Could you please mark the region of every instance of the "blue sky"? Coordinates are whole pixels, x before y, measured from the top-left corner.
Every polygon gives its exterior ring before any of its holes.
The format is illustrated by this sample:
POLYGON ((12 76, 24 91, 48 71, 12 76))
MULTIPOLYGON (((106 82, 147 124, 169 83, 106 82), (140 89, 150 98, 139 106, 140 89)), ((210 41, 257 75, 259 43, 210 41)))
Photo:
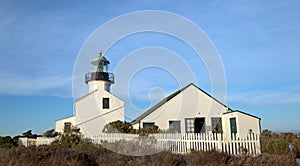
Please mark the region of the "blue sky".
MULTIPOLYGON (((300 116, 300 76, 298 72, 300 68, 300 31, 300 2, 295 0, 285 1, 191 1, 184 3, 177 1, 168 2, 162 1, 122 1, 118 2, 94 1, 85 2, 79 1, 25 1, 5 0, 0 2, 0 114, 0 135, 17 135, 29 129, 40 134, 49 129, 54 128, 54 121, 73 114, 72 82, 73 70, 77 55, 85 41, 99 26, 116 17, 126 13, 143 10, 160 10, 172 12, 183 16, 192 21, 201 28, 213 42, 218 51, 224 66, 226 77, 226 104, 233 109, 238 109, 262 118, 262 129, 267 128, 276 131, 285 131, 300 130, 299 124, 300 116)), ((193 50, 181 42, 169 36, 155 33, 143 33, 129 36, 119 41, 107 52, 106 56, 111 62, 110 70, 114 71, 119 61, 126 55, 134 50, 144 46, 157 46, 167 48, 179 54, 197 75, 197 85, 211 94, 209 75, 201 59, 195 58, 193 50)), ((137 73, 130 83, 131 100, 139 109, 143 110, 151 106, 151 92, 156 96, 155 101, 175 91, 179 88, 174 77, 167 72, 157 68, 148 68, 137 73), (160 87, 153 90, 152 87, 160 87)))

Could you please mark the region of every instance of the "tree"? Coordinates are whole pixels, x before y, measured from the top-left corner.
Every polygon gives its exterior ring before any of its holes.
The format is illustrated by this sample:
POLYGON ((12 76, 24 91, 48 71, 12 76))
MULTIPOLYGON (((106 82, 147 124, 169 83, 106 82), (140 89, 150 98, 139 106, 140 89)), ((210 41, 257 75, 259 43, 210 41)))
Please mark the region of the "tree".
POLYGON ((0 135, 0 148, 8 147, 17 146, 18 144, 9 136, 1 137, 0 135))
POLYGON ((32 134, 32 130, 29 130, 23 133, 22 134, 23 137, 32 138, 36 138, 41 136, 42 135, 32 134))
POLYGON ((50 137, 55 137, 59 134, 56 132, 55 133, 55 129, 53 129, 46 131, 43 135, 46 137, 52 138, 50 137))

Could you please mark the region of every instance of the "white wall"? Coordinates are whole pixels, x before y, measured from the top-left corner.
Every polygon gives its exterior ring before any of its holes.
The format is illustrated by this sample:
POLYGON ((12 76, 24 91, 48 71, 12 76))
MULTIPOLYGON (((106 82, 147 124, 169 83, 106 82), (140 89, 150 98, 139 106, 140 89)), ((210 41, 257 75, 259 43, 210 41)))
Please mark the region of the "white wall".
POLYGON ((237 132, 237 133, 244 134, 249 133, 250 128, 254 134, 260 134, 260 119, 254 117, 240 112, 232 112, 230 113, 224 114, 222 117, 222 122, 223 132, 231 134, 230 125, 230 118, 236 118, 237 132))
POLYGON ((35 146, 46 145, 50 145, 54 140, 55 142, 55 138, 39 137, 35 138, 37 139, 33 138, 21 137, 18 140, 18 146, 24 146, 26 147, 34 145, 35 146))
POLYGON ((110 88, 111 84, 110 82, 97 80, 93 80, 88 82, 89 88, 89 93, 90 93, 98 89, 99 90, 105 90, 109 92, 110 92, 110 88))
POLYGON ((74 103, 75 111, 75 112, 77 116, 75 122, 75 126, 80 128, 80 130, 85 136, 90 137, 96 136, 100 134, 101 133, 104 126, 105 125, 110 122, 113 121, 119 120, 124 121, 124 109, 125 103, 120 99, 108 92, 104 90, 99 89, 87 95, 74 103), (109 109, 103 109, 102 100, 104 98, 109 98, 110 105, 109 109))
MULTIPOLYGON (((195 85, 190 85, 190 86, 173 98, 146 117, 139 123, 142 128, 144 122, 153 122, 161 129, 169 129, 169 120, 180 120, 181 124, 181 132, 184 133, 185 131, 185 118, 205 117, 205 123, 207 131, 211 131, 211 117, 221 117, 223 113, 227 112, 227 108, 217 102, 194 86, 195 85)), ((137 128, 140 126, 136 123, 133 127, 137 128)))
POLYGON ((64 132, 64 124, 67 122, 71 122, 73 126, 75 122, 75 117, 77 116, 72 116, 70 117, 58 120, 55 122, 55 132, 62 133, 64 132))

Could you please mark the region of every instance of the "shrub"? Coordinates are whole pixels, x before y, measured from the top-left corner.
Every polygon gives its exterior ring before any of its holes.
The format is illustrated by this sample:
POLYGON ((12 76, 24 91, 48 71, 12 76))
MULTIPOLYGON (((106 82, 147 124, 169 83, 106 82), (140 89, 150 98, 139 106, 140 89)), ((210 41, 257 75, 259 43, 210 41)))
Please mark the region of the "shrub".
POLYGON ((81 140, 80 136, 73 134, 69 134, 71 135, 62 135, 60 141, 60 143, 61 145, 70 147, 78 145, 82 140, 81 140))
POLYGON ((17 146, 17 143, 9 136, 1 137, 0 135, 0 148, 10 147, 8 148, 15 146, 17 146))
POLYGON ((278 140, 272 140, 267 143, 266 147, 268 152, 271 153, 284 154, 289 152, 289 142, 286 140, 280 139, 276 139, 278 140))
POLYGON ((52 137, 56 137, 58 135, 57 131, 56 133, 54 129, 53 129, 46 131, 43 135, 46 137, 51 138, 52 137))
POLYGON ((136 131, 130 123, 125 121, 125 122, 118 120, 116 121, 110 122, 110 123, 105 125, 102 131, 102 132, 109 133, 120 133, 118 132, 125 133, 136 133, 136 131))
POLYGON ((23 133, 22 134, 23 137, 32 138, 36 138, 42 136, 37 134, 32 134, 32 130, 29 130, 23 133))
POLYGON ((157 125, 153 125, 145 128, 140 129, 138 132, 140 136, 144 136, 150 134, 158 133, 161 132, 161 131, 157 125))

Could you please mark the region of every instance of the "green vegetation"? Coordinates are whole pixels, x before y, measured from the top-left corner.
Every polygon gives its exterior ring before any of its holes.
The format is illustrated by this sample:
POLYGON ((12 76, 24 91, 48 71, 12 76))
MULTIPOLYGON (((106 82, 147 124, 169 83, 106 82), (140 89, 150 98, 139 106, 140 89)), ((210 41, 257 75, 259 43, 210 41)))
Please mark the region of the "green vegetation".
POLYGON ((277 140, 273 140, 269 141, 266 145, 267 152, 271 153, 280 154, 288 153, 289 151, 289 142, 287 140, 279 139, 277 140))
POLYGON ((15 142, 10 136, 6 136, 4 137, 0 137, 0 148, 3 148, 10 147, 8 148, 19 145, 16 143, 18 142, 15 142))
POLYGON ((135 133, 137 132, 130 123, 125 121, 125 122, 118 120, 116 121, 110 122, 110 123, 105 125, 102 131, 102 132, 109 133, 135 133))
POLYGON ((274 133, 269 130, 265 130, 262 132, 261 139, 261 144, 262 152, 267 152, 273 154, 290 154, 300 157, 300 132, 298 135, 294 133, 289 132, 285 133, 279 133, 281 134, 274 133))
POLYGON ((125 121, 125 122, 118 120, 116 121, 110 122, 110 123, 105 125, 102 131, 102 132, 109 133, 126 133, 135 134, 139 134, 144 136, 145 135, 162 132, 158 127, 159 126, 153 125, 151 126, 146 128, 138 129, 134 129, 132 125, 128 122, 125 121))
POLYGON ((94 145, 87 141, 85 141, 79 136, 81 135, 75 134, 65 134, 67 135, 62 135, 56 140, 52 143, 52 146, 58 146, 68 148, 86 149, 93 148, 94 146, 94 145))
POLYGON ((32 130, 29 130, 25 132, 22 134, 22 137, 33 138, 41 137, 41 135, 36 134, 32 134, 32 130))
POLYGON ((52 138, 50 137, 55 137, 59 134, 56 132, 55 133, 55 129, 52 129, 47 131, 42 135, 45 137, 52 138))
POLYGON ((36 138, 40 136, 41 135, 33 134, 32 135, 32 130, 27 130, 29 131, 24 132, 21 136, 19 135, 12 138, 13 137, 7 136, 1 137, 0 135, 0 148, 8 148, 6 147, 10 148, 11 147, 18 146, 18 139, 21 137, 36 138))

